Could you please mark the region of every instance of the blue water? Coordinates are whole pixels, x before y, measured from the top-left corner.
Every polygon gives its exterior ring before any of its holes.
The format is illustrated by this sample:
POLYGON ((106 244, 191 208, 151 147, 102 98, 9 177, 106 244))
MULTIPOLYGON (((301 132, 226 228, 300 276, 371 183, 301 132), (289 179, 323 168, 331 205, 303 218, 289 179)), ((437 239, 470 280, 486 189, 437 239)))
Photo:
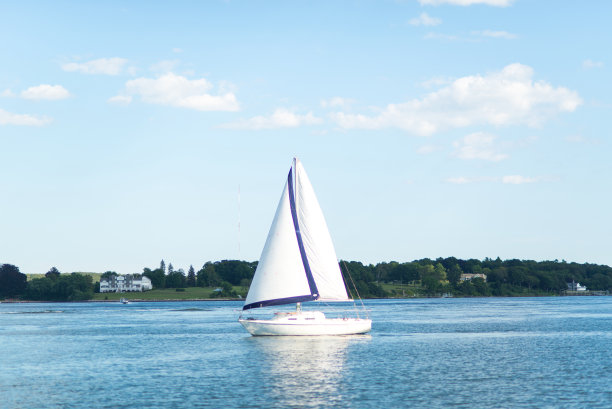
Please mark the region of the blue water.
POLYGON ((372 335, 344 337, 251 337, 237 322, 239 302, 93 303, 0 304, 0 408, 400 408, 612 408, 612 297, 565 297, 561 298, 503 298, 387 300, 365 302, 373 319, 372 335))

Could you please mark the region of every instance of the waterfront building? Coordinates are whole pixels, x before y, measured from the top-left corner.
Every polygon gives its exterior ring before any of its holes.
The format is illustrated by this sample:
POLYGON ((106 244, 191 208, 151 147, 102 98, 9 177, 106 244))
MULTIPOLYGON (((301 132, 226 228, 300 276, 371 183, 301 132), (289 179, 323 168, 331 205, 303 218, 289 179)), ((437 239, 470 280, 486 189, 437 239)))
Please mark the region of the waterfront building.
POLYGON ((568 291, 587 291, 587 290, 586 286, 583 286, 576 282, 572 281, 571 283, 567 283, 568 291))
POLYGON ((139 275, 131 275, 114 275, 100 281, 100 293, 109 292, 140 292, 150 290, 152 289, 152 283, 148 277, 139 275))
POLYGON ((462 273, 460 277, 460 281, 470 281, 475 278, 482 278, 485 282, 487 278, 487 276, 486 274, 476 273, 478 274, 468 273, 462 273))

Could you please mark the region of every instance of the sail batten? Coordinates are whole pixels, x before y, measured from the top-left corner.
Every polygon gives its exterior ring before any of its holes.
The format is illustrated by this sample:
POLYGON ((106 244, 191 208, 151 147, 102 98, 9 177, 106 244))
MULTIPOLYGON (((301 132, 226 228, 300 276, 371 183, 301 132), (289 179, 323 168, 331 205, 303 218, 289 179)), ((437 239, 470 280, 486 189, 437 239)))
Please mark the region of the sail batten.
POLYGON ((316 300, 320 298, 335 301, 345 301, 349 300, 326 223, 310 182, 300 162, 294 159, 256 271, 243 308, 248 309, 316 300))

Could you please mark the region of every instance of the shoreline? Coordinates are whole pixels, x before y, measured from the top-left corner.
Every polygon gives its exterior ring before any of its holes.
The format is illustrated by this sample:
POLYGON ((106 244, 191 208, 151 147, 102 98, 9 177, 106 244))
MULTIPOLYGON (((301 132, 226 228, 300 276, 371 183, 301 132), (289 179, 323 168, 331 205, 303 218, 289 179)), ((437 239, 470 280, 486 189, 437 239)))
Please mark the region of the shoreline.
MULTIPOLYGON (((370 298, 363 299, 363 301, 370 300, 405 300, 416 299, 447 298, 530 298, 553 297, 589 297, 612 296, 612 294, 559 294, 555 295, 529 295, 507 296, 464 296, 442 297, 431 296, 429 297, 410 297, 370 298)), ((154 302, 200 302, 223 301, 244 301, 244 299, 230 298, 193 298, 191 299, 128 299, 129 303, 154 302)), ((17 300, 10 299, 6 300, 1 300, 0 304, 25 304, 48 303, 120 303, 120 300, 92 300, 70 301, 50 301, 28 300, 17 300)))
MULTIPOLYGON (((120 303, 120 300, 91 300, 69 301, 58 301, 22 300, 1 300, 0 304, 17 304, 24 303, 22 304, 37 303, 120 303)), ((184 302, 207 301, 242 301, 239 299, 225 298, 221 298, 201 299, 196 299, 128 299, 129 303, 136 302, 178 302, 186 301, 184 302)))

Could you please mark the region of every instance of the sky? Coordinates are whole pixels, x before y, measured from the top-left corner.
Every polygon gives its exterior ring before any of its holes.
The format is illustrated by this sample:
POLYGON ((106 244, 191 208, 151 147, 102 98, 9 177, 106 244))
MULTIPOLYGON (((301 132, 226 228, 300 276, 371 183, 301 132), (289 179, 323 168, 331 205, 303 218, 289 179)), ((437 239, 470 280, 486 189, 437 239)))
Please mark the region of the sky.
POLYGON ((300 158, 315 189, 340 259, 373 263, 443 257, 551 260, 612 265, 612 177, 610 123, 612 111, 610 2, 538 1, 517 0, 229 1, 155 2, 4 1, 0 5, 0 261, 18 266, 23 273, 44 273, 54 266, 63 271, 136 273, 165 261, 176 269, 200 268, 207 260, 258 260, 294 155, 300 158))

